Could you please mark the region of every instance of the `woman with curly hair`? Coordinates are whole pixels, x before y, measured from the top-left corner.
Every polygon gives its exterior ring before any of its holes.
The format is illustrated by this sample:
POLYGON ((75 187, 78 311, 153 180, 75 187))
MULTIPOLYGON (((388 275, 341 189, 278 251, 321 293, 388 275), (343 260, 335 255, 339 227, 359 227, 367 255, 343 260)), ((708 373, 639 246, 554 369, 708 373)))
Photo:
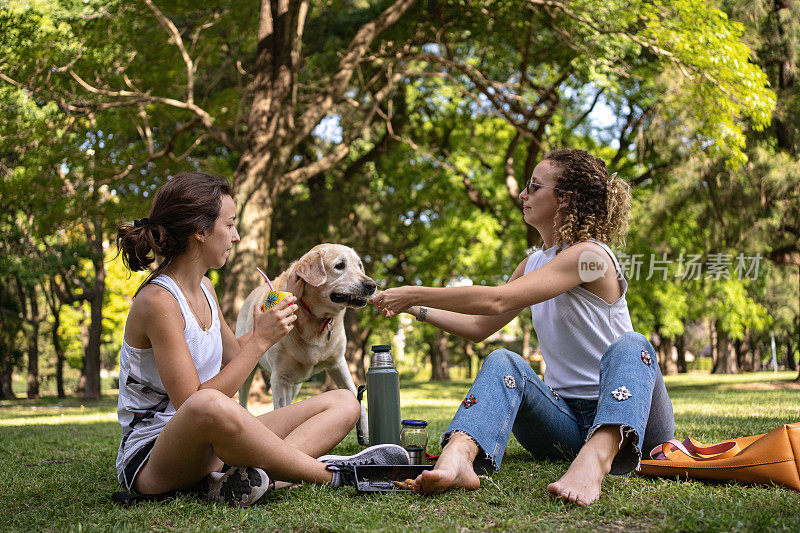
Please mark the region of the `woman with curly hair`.
POLYGON ((552 495, 584 506, 598 499, 602 482, 607 473, 621 475, 638 467, 642 451, 674 437, 673 410, 657 363, 655 350, 644 336, 633 331, 625 297, 627 284, 615 255, 607 245, 621 242, 626 232, 630 209, 630 190, 624 182, 609 176, 604 162, 582 150, 566 149, 550 153, 537 165, 521 196, 524 221, 538 230, 544 242, 544 248, 523 259, 506 285, 439 288, 411 286, 393 288, 380 292, 372 302, 387 317, 404 311, 445 331, 479 343, 498 330, 529 306, 546 368, 544 382, 521 356, 501 348, 489 355, 442 439, 442 453, 433 471, 426 471, 415 480, 414 489, 427 494, 456 488, 478 489, 480 474, 498 470, 511 434, 536 458, 574 459, 564 476, 547 487, 552 495))

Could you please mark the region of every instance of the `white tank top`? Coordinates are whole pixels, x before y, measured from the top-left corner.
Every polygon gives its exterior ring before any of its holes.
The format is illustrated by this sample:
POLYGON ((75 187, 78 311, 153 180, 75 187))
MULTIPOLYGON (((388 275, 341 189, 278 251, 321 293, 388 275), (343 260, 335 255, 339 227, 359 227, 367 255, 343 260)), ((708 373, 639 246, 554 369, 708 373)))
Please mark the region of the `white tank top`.
MULTIPOLYGON (((152 348, 143 349, 132 347, 123 338, 120 359, 118 418, 123 430, 123 436, 119 447, 116 465, 120 484, 130 487, 136 472, 126 472, 127 463, 146 445, 155 439, 175 412, 158 372, 152 348)), ((212 311, 212 323, 207 332, 201 329, 184 295, 174 280, 166 275, 160 275, 149 282, 167 289, 177 300, 185 323, 184 336, 201 383, 208 381, 220 371, 222 360, 222 339, 217 307, 209 290, 202 283, 202 290, 212 311)))
MULTIPOLYGON (((599 392, 600 359, 610 344, 624 333, 633 330, 625 297, 628 286, 616 257, 606 244, 596 241, 592 241, 604 248, 612 259, 618 273, 622 295, 611 304, 582 286, 578 286, 548 300, 531 306, 532 321, 546 366, 545 381, 550 387, 566 398, 597 399, 599 392)), ((540 250, 532 254, 526 263, 525 275, 542 267, 555 257, 557 245, 545 250, 540 250)))

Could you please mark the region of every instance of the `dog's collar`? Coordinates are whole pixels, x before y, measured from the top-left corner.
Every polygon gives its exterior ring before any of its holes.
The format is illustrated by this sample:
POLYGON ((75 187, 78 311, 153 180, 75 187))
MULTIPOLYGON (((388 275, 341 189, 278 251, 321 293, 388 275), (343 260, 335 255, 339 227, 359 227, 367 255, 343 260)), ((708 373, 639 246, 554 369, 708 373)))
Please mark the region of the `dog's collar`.
MULTIPOLYGON (((327 340, 330 340, 332 332, 333 317, 325 318, 324 317, 322 326, 319 332, 321 335, 327 328, 328 330, 327 340)), ((313 312, 305 301, 300 297, 299 302, 304 309, 310 314, 314 317, 320 319, 313 312)))

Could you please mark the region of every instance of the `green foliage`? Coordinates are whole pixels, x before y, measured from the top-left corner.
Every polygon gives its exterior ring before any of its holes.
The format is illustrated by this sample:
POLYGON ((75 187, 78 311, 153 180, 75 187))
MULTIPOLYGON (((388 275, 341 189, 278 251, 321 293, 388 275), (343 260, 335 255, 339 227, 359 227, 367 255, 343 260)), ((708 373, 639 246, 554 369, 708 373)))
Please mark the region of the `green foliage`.
MULTIPOLYGON (((354 103, 368 102, 374 81, 393 69, 407 68, 405 77, 380 113, 392 119, 394 137, 379 123, 350 144, 350 153, 340 165, 288 190, 276 204, 270 263, 273 275, 319 241, 339 241, 363 253, 368 272, 386 287, 402 283, 444 285, 468 278, 474 283, 503 284, 531 244, 507 184, 506 158, 518 132, 511 179, 521 185, 543 152, 563 145, 584 148, 606 160, 624 178, 641 184, 627 253, 768 253, 790 245, 796 235, 781 229, 798 216, 798 168, 790 152, 775 150, 768 125, 775 98, 770 86, 779 92, 776 118, 797 121, 798 92, 780 89, 775 64, 787 54, 796 60, 797 22, 761 2, 725 7, 731 15, 701 0, 642 1, 584 0, 549 5, 508 0, 493 2, 420 2, 375 43, 372 60, 362 64, 347 100, 336 103, 329 118, 348 131, 361 119, 354 103), (588 113, 592 100, 614 112, 613 124, 599 126, 588 113), (763 190, 769 200, 760 208, 763 190)), ((154 190, 177 171, 195 168, 231 176, 240 163, 240 152, 222 144, 191 110, 167 102, 187 98, 188 76, 182 55, 146 4, 116 1, 12 1, 0 7, 0 70, 9 80, 0 81, 0 162, 4 236, 26 229, 26 251, 0 258, 0 271, 22 276, 28 285, 44 284, 52 272, 69 272, 85 283, 94 278, 88 235, 111 242, 117 223, 146 215, 154 190), (140 99, 129 94, 157 96, 157 100, 140 99)), ((218 130, 240 143, 246 141, 260 2, 198 3, 181 0, 157 5, 175 23, 195 63, 193 97, 218 130)), ((720 282, 674 283, 674 267, 668 280, 632 281, 628 298, 637 329, 678 336, 688 323, 716 317, 736 339, 744 330, 768 326, 767 313, 788 335, 794 324, 788 295, 779 305, 765 285, 781 283, 772 271, 752 283, 720 282)), ((299 110, 312 106, 358 26, 386 7, 387 2, 310 2, 297 89, 299 110)), ((118 349, 126 292, 109 263, 103 359, 111 364, 118 349)), ((63 335, 72 362, 80 358, 80 324, 87 307, 64 308, 63 335)), ((316 160, 337 142, 316 134, 296 146, 283 147, 297 164, 316 160)), ((358 317, 376 340, 395 333, 398 324, 364 311, 358 317)), ((429 327, 410 340, 416 352, 426 353, 432 340, 429 327)))
POLYGON ((748 121, 755 130, 762 130, 769 125, 776 98, 769 88, 767 76, 753 61, 752 52, 742 41, 744 25, 730 20, 725 13, 700 0, 682 0, 669 2, 648 2, 642 6, 642 18, 646 21, 642 37, 665 48, 655 52, 677 66, 684 76, 675 76, 679 88, 674 98, 668 100, 668 108, 677 111, 689 106, 694 110, 700 145, 712 157, 725 158, 730 168, 737 168, 746 161, 744 132, 746 124, 739 117, 748 121))

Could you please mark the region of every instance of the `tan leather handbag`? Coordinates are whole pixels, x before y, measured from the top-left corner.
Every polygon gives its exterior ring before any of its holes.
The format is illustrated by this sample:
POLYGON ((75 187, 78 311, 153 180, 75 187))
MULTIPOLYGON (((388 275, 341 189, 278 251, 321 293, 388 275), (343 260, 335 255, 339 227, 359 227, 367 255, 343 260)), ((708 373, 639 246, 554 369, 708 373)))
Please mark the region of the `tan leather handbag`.
POLYGON ((637 473, 649 476, 672 477, 685 477, 703 480, 719 480, 758 484, 777 484, 800 491, 800 422, 782 426, 764 434, 729 440, 707 446, 688 438, 681 442, 674 439, 656 447, 651 451, 650 460, 643 460, 637 473))

